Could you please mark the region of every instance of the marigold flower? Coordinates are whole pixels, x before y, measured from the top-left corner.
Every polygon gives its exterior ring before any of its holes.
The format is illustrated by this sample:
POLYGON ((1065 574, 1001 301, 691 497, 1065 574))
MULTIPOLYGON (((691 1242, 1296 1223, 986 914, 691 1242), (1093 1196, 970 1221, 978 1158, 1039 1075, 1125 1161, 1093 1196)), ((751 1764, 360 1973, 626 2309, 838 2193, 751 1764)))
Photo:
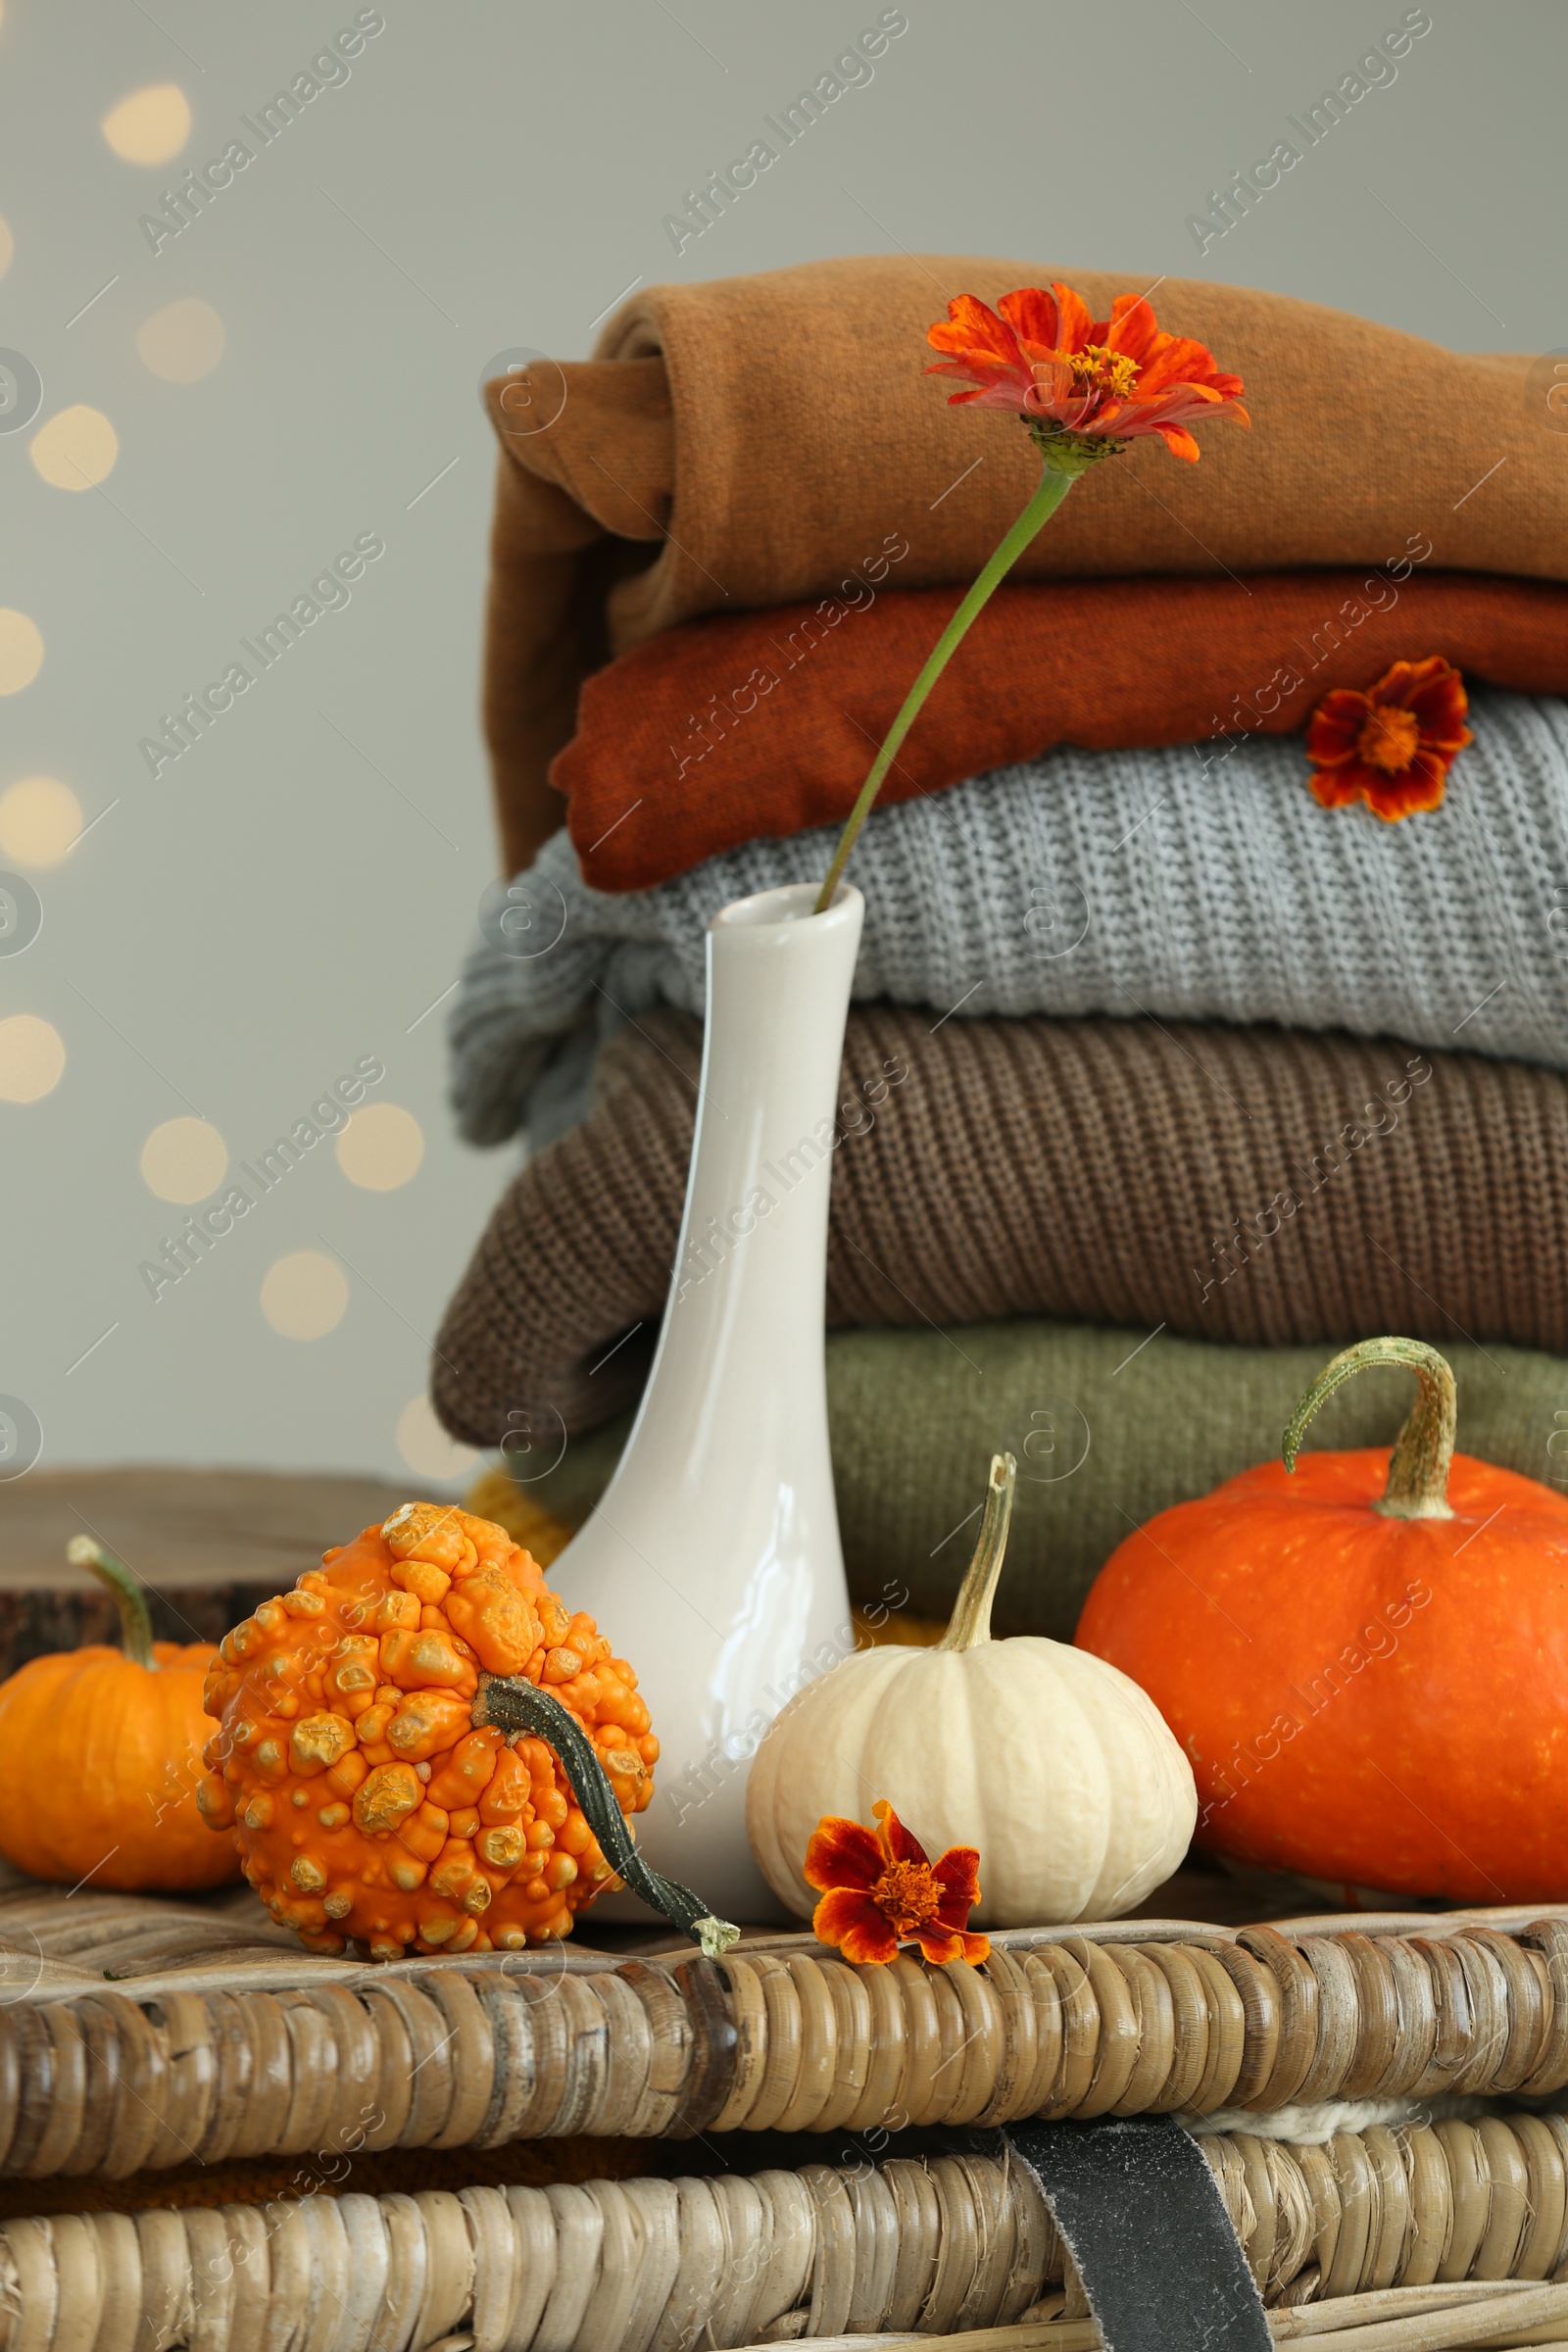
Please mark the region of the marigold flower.
POLYGON ((1396 662, 1367 693, 1341 687, 1328 693, 1312 714, 1305 733, 1305 750, 1315 771, 1309 784, 1322 807, 1343 807, 1363 799, 1378 817, 1391 824, 1414 812, 1435 809, 1444 800, 1448 767, 1457 753, 1474 739, 1464 720, 1469 703, 1460 673, 1442 656, 1415 662, 1396 662))
POLYGON ((933 1865, 919 1841, 903 1826, 888 1801, 876 1801, 877 1831, 844 1817, 824 1816, 809 1840, 803 1872, 808 1884, 822 1893, 811 1922, 818 1940, 841 1948, 847 1959, 858 1964, 886 1964, 896 1958, 900 1944, 917 1940, 927 1961, 944 1966, 961 1959, 976 1966, 989 1957, 989 1938, 966 1931, 968 1912, 979 1899, 977 1849, 951 1847, 933 1865))
POLYGON ((1159 434, 1172 454, 1195 463, 1200 452, 1187 425, 1200 418, 1229 415, 1249 425, 1240 377, 1218 370, 1203 344, 1160 330, 1147 297, 1116 296, 1107 321, 1093 321, 1082 298, 1062 284, 1020 289, 1002 297, 999 313, 968 293, 949 302, 949 318, 928 328, 929 343, 950 356, 925 371, 968 380, 972 388, 950 396, 950 402, 1008 410, 1025 416, 1049 465, 1054 458, 1072 471, 1145 434, 1159 434))

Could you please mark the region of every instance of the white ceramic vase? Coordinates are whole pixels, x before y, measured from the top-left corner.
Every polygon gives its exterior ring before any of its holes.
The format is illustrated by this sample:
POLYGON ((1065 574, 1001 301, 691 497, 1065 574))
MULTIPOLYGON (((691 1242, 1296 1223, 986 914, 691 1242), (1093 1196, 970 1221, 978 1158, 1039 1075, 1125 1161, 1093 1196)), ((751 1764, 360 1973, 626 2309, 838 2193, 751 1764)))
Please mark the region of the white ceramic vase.
MULTIPOLYGON (((744 1823, 747 1768, 763 1730, 798 1688, 853 1646, 829 1449, 823 1371, 826 1241, 843 1037, 863 914, 861 894, 844 884, 826 914, 812 914, 816 886, 798 884, 733 902, 711 918, 707 941, 708 1008, 694 1146, 679 1246, 662 1329, 640 1408, 617 1469, 595 1513, 556 1562, 551 1579, 571 1606, 586 1607, 636 1670, 661 1744, 654 1803, 636 1822, 639 1845, 656 1869, 692 1886, 718 1916, 741 1923, 784 1917, 749 1852, 744 1823)), ((608 1899, 609 1916, 649 1918, 625 1893, 608 1899)))

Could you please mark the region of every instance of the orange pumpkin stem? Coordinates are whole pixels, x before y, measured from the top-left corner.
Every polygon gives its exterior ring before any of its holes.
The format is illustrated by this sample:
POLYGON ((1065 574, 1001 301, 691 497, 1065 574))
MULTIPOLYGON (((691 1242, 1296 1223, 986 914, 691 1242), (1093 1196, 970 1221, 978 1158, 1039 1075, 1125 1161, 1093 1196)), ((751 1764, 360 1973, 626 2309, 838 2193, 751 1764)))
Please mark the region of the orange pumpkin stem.
POLYGON ((1287 1471, 1294 1473, 1302 1434, 1320 1405, 1351 1376, 1370 1365, 1396 1364, 1414 1372, 1421 1392, 1396 1442, 1391 1456, 1384 1494, 1372 1506, 1383 1515, 1402 1519, 1448 1519, 1455 1515, 1446 1496, 1456 1433, 1456 1383, 1451 1367, 1439 1351, 1425 1344, 1402 1338, 1384 1337, 1363 1341, 1343 1351, 1325 1367, 1299 1402, 1283 1436, 1283 1458, 1287 1471))
POLYGON ((88 1536, 78 1535, 70 1540, 66 1553, 72 1564, 88 1569, 113 1595, 119 1608, 123 1654, 133 1663, 151 1672, 159 1669, 154 1652, 152 1623, 145 1594, 132 1570, 88 1536))
POLYGON ((947 1631, 935 1647, 941 1650, 959 1651, 982 1645, 991 1639, 991 1615, 994 1596, 1004 1560, 1015 1489, 1016 1461, 1010 1453, 993 1455, 979 1540, 959 1592, 947 1631))

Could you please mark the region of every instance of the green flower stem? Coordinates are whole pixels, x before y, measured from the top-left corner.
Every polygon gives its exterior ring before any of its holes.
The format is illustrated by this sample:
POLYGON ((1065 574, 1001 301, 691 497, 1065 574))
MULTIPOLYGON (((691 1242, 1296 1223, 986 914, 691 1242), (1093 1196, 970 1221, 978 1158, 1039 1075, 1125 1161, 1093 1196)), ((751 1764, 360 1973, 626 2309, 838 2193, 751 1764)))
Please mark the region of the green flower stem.
POLYGON ((123 1652, 130 1661, 150 1671, 157 1670, 151 1617, 145 1593, 131 1570, 90 1537, 78 1534, 69 1541, 66 1552, 72 1564, 88 1569, 113 1595, 119 1608, 123 1652))
POLYGON ((990 558, 946 627, 914 682, 880 748, 846 823, 813 911, 820 914, 829 907, 859 831, 900 748, 928 696, 967 630, 1001 582, 1062 501, 1077 473, 1048 469, 1032 499, 990 558))
POLYGON ((473 1711, 474 1724, 492 1724, 506 1732, 542 1738, 558 1756, 602 1852, 630 1889, 700 1945, 705 1957, 717 1959, 739 1936, 740 1929, 715 1917, 697 1894, 655 1871, 639 1851, 595 1748, 574 1717, 552 1693, 522 1679, 484 1675, 473 1711))

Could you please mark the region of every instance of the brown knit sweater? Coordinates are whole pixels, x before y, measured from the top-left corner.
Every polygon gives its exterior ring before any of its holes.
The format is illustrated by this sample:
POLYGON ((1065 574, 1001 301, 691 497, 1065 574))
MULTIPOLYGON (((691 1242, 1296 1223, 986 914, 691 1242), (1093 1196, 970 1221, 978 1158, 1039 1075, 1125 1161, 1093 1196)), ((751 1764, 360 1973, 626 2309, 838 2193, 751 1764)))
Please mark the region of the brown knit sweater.
MULTIPOLYGON (((932 1027, 923 1011, 863 1004, 849 1015, 833 1190, 826 1301, 829 1326, 968 1323, 1040 1315, 1256 1345, 1313 1344, 1392 1330, 1442 1343, 1468 1336, 1568 1354, 1568 1079, 1538 1067, 1335 1034, 1118 1019, 974 1019, 932 1027)), ((693 1125, 701 1024, 666 1008, 620 1035, 601 1055, 599 1102, 587 1122, 539 1154, 507 1189, 448 1310, 433 1358, 432 1395, 445 1425, 470 1444, 499 1444, 513 1407, 585 1431, 622 1407, 643 1382, 676 1250, 693 1125)))

